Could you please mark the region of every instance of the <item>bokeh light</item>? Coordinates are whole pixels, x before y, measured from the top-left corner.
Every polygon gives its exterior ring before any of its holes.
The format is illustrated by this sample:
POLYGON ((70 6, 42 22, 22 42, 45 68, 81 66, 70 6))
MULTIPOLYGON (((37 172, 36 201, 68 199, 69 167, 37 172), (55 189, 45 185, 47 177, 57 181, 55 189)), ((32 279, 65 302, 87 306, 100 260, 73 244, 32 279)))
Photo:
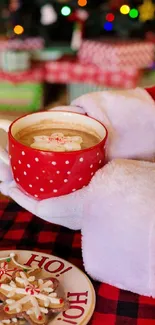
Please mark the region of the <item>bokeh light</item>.
POLYGON ((115 17, 114 14, 110 13, 109 12, 106 16, 106 20, 109 22, 110 22, 114 21, 115 17))
POLYGON ((64 6, 63 8, 62 6, 61 13, 63 16, 69 16, 71 13, 71 8, 68 6, 64 6))
POLYGON ((125 15, 129 14, 130 10, 130 7, 127 5, 123 5, 120 7, 120 11, 122 15, 123 13, 125 15))
POLYGON ((14 28, 14 33, 18 35, 19 35, 23 34, 24 30, 24 28, 20 25, 16 25, 14 28))
POLYGON ((82 7, 87 5, 87 0, 78 0, 78 5, 82 7))
POLYGON ((104 29, 107 31, 112 31, 113 27, 113 24, 110 22, 105 22, 104 25, 104 29))
POLYGON ((129 15, 132 19, 133 17, 133 19, 138 17, 139 13, 137 9, 134 8, 130 10, 129 15))
POLYGON ((19 9, 20 5, 20 1, 18 0, 10 0, 9 9, 11 12, 17 11, 19 9))

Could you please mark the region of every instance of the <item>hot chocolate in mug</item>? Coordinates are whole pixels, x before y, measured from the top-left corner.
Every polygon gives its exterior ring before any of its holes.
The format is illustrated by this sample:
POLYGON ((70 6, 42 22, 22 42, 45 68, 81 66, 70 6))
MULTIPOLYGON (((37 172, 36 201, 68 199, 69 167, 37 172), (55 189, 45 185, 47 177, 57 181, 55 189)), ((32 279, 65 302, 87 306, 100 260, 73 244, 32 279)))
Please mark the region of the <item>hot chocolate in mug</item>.
POLYGON ((0 159, 7 164, 10 163, 14 179, 20 188, 28 194, 37 200, 41 200, 68 194, 80 189, 88 184, 95 173, 99 169, 106 163, 105 150, 105 146, 107 138, 107 131, 102 123, 90 117, 77 113, 58 111, 46 111, 31 114, 21 117, 12 122, 5 120, 0 120, 0 128, 4 130, 8 133, 8 153, 3 149, 0 150, 0 159))

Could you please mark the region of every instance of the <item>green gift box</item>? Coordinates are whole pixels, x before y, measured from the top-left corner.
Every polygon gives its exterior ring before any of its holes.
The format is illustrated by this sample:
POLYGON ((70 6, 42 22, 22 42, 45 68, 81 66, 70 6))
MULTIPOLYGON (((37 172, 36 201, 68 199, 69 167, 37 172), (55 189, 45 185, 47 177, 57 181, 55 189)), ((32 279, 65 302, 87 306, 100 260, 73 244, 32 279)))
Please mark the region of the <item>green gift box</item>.
POLYGON ((37 111, 42 108, 43 96, 43 86, 41 83, 37 82, 28 82, 16 83, 12 83, 8 81, 0 81, 0 111, 10 111, 21 112, 19 111, 28 112, 33 112, 37 111))

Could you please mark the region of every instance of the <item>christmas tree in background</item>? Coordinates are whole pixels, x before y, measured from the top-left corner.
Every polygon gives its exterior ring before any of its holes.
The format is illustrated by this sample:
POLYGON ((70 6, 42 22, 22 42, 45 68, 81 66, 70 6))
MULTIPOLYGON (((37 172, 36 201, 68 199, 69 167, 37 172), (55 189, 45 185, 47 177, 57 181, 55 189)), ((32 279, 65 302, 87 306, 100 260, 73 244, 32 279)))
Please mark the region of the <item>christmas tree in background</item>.
POLYGON ((108 1, 100 0, 31 0, 30 2, 26 0, 0 0, 0 10, 1 14, 0 27, 1 35, 6 35, 11 38, 16 37, 26 38, 27 37, 42 36, 45 40, 46 45, 50 46, 56 43, 63 43, 70 44, 72 37, 74 28, 80 28, 85 38, 99 38, 103 37, 124 38, 144 38, 147 32, 155 32, 155 0, 125 0, 110 0, 108 1))

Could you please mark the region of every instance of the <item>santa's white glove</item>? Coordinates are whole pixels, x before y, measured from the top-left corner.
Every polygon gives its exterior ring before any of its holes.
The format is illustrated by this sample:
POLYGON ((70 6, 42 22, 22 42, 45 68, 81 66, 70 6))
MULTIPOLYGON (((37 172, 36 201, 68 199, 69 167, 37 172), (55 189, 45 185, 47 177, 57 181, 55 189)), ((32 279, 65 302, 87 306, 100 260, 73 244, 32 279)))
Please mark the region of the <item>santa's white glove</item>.
MULTIPOLYGON (((72 104, 72 106, 58 107, 57 109, 69 110, 87 114, 103 122, 107 128, 109 133, 109 137, 107 149, 109 160, 116 157, 148 159, 153 158, 155 147, 155 103, 146 91, 138 88, 138 89, 119 92, 110 92, 106 91, 85 95, 75 100, 72 104)), ((20 205, 37 216, 43 219, 53 223, 65 226, 71 229, 81 229, 82 223, 84 216, 84 210, 88 200, 89 194, 91 190, 91 184, 85 188, 71 194, 62 197, 47 199, 39 202, 26 195, 21 191, 13 180, 10 168, 1 163, 0 166, 0 181, 3 181, 0 185, 0 191, 5 195, 9 196, 20 205)), ((95 191, 95 184, 93 187, 93 191, 95 191)), ((105 195, 102 191, 100 195, 105 195)), ((96 174, 93 179, 95 180, 96 174)))
MULTIPOLYGON (((81 225, 83 213, 84 201, 85 196, 86 188, 80 190, 74 193, 56 198, 46 199, 47 200, 38 201, 23 193, 18 187, 14 180, 11 177, 8 181, 8 176, 10 173, 10 169, 8 166, 8 175, 6 172, 6 180, 2 176, 3 182, 0 183, 0 192, 5 195, 10 197, 18 204, 33 214, 43 219, 52 223, 64 226, 71 229, 77 230, 81 230, 81 225)), ((0 170, 6 169, 6 165, 5 167, 2 163, 0 163, 0 170)))
POLYGON ((150 160, 154 159, 155 151, 155 102, 146 90, 141 88, 136 88, 136 89, 117 91, 108 91, 96 92, 84 95, 74 100, 71 105, 82 108, 87 115, 97 119, 103 123, 108 130, 107 155, 109 160, 116 158, 125 158, 132 159, 134 158, 139 159, 150 160))

